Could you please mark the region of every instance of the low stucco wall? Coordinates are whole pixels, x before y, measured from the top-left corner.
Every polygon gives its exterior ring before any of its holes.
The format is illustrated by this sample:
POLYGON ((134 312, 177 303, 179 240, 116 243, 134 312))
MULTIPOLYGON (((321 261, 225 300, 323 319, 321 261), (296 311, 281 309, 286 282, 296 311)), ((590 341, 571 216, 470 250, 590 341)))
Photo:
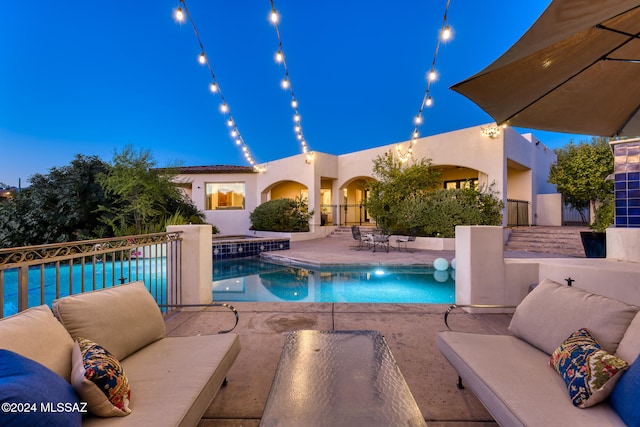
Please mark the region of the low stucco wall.
MULTIPOLYGON (((431 250, 455 250, 455 238, 445 238, 423 237, 417 237, 415 241, 407 244, 408 249, 431 250)), ((408 236, 398 235, 390 235, 389 240, 390 244, 395 247, 398 247, 397 240, 399 238, 405 238, 408 236)))
MULTIPOLYGON (((491 304, 518 305, 526 295, 531 285, 548 278, 559 283, 566 283, 565 279, 571 278, 574 286, 631 304, 640 305, 640 263, 607 258, 520 258, 504 259, 501 227, 464 226, 456 228, 456 304, 491 304)), ((628 253, 639 244, 639 234, 632 243, 623 250, 628 253)), ((629 233, 624 236, 631 239, 633 233, 629 233)), ((473 310, 477 312, 488 310, 473 310)))

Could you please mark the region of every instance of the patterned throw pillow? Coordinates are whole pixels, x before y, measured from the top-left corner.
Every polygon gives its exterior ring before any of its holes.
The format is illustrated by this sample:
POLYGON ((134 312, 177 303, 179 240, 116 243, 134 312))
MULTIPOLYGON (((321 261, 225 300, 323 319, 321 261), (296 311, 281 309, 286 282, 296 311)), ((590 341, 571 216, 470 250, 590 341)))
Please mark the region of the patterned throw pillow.
POLYGON ((93 414, 104 417, 125 416, 132 412, 129 408, 130 390, 128 380, 119 361, 105 349, 90 340, 78 337, 76 341, 72 355, 72 366, 71 383, 83 401, 87 402, 88 410, 93 414))
POLYGON ((549 364, 561 375, 567 386, 573 405, 582 408, 590 407, 606 399, 613 389, 620 376, 629 366, 627 362, 614 356, 603 350, 587 329, 583 328, 575 332, 559 347, 552 353, 549 364))

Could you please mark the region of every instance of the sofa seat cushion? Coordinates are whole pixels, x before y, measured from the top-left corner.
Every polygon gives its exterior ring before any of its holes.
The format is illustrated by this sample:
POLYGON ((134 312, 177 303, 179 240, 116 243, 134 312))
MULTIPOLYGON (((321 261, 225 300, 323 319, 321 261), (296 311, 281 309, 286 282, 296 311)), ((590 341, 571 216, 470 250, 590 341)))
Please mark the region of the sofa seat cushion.
POLYGON ((37 362, 47 367, 68 381, 70 380, 71 368, 71 355, 74 344, 73 340, 65 329, 56 319, 48 306, 43 305, 31 308, 12 316, 0 320, 0 348, 13 351, 37 362))
POLYGON ((125 417, 112 418, 86 417, 82 425, 89 426, 125 426, 147 425, 156 427, 165 426, 196 426, 215 396, 230 368, 240 351, 239 337, 235 334, 180 337, 166 337, 149 345, 121 361, 128 378, 131 389, 130 414, 125 417))
POLYGON ((67 330, 74 340, 81 337, 91 340, 108 349, 118 360, 122 360, 139 349, 163 337, 166 333, 164 320, 156 302, 142 282, 132 283, 90 292, 64 297, 53 302, 53 312, 67 330))
POLYGON ((610 298, 588 292, 575 287, 571 287, 548 280, 544 280, 528 294, 516 309, 509 327, 511 333, 550 355, 558 347, 574 332, 582 328, 587 328, 604 349, 614 355, 629 325, 638 312, 639 308, 610 298))
POLYGON ((581 409, 573 406, 566 391, 566 387, 561 377, 548 365, 549 355, 537 349, 516 337, 507 335, 486 335, 470 333, 444 331, 438 333, 436 340, 439 350, 452 365, 463 379, 465 386, 469 387, 500 425, 521 426, 574 425, 600 427, 604 425, 621 427, 625 425, 606 401, 591 408, 581 409))
POLYGON ((7 427, 37 426, 58 427, 72 427, 81 425, 83 406, 71 385, 60 376, 40 363, 14 352, 2 349, 0 353, 0 400, 2 407, 0 414, 0 425, 7 427))

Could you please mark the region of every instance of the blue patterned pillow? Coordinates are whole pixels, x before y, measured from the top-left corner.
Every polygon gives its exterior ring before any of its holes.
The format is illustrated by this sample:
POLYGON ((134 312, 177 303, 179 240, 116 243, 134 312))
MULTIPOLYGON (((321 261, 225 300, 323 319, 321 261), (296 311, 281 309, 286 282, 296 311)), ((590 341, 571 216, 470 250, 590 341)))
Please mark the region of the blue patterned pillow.
POLYGON ((623 374, 613 390, 610 397, 610 403, 613 408, 628 426, 640 426, 640 357, 638 357, 628 370, 623 374))
POLYGON ((0 349, 0 402, 3 406, 0 415, 0 425, 7 427, 29 426, 66 427, 80 426, 84 409, 84 404, 80 403, 77 394, 67 381, 48 368, 34 361, 23 356, 5 349, 0 349))
POLYGON ((71 383, 82 399, 88 403, 88 410, 93 414, 104 417, 125 416, 132 412, 129 407, 130 389, 127 377, 119 361, 104 348, 90 340, 78 336, 72 354, 72 364, 71 383))
POLYGON ((559 347, 552 354, 549 363, 562 377, 567 387, 573 405, 582 408, 590 407, 606 399, 614 388, 616 382, 629 365, 625 361, 614 356, 603 350, 587 329, 583 328, 575 332, 559 347))

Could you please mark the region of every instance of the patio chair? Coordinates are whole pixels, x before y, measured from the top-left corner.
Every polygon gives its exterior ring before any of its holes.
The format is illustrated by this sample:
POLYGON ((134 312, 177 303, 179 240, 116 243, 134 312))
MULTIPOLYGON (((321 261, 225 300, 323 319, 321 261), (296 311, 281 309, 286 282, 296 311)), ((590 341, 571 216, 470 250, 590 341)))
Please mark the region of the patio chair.
POLYGON ((362 235, 359 227, 357 226, 352 226, 351 229, 353 238, 358 241, 358 245, 356 248, 357 250, 365 248, 365 244, 367 250, 369 247, 370 241, 364 237, 362 235))
POLYGON ((416 233, 412 233, 408 236, 401 236, 396 239, 396 243, 398 251, 401 251, 402 245, 404 245, 405 251, 409 252, 408 247, 408 243, 413 242, 415 242, 416 238, 416 233))

